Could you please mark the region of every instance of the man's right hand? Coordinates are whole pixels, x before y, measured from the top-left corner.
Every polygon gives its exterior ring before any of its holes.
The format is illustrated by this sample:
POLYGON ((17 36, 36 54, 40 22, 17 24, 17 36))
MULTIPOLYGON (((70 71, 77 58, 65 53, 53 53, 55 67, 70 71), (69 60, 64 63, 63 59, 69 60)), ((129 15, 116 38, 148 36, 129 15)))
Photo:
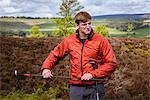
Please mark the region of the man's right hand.
POLYGON ((48 69, 44 69, 42 73, 43 78, 51 78, 53 76, 50 70, 48 69))

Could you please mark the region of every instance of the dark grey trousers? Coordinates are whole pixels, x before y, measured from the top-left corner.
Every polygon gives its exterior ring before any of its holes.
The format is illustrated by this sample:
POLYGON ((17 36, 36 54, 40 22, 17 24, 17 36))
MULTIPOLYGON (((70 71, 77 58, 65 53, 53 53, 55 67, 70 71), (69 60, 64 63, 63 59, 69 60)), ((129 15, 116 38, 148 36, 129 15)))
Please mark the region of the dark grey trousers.
MULTIPOLYGON (((77 85, 70 85, 70 100, 97 100, 96 97, 96 85, 81 85, 83 86, 77 85)), ((104 90, 104 85, 102 82, 101 84, 97 84, 98 91, 99 95, 99 100, 104 100, 104 93, 105 95, 104 90)))

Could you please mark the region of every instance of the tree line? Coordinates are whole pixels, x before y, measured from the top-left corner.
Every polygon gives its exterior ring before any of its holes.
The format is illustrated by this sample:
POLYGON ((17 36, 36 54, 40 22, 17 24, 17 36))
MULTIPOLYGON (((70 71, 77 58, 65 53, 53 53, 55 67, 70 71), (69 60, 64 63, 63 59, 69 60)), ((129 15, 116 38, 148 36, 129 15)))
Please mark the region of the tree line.
POLYGON ((48 17, 35 17, 23 16, 15 16, 17 17, 13 16, 0 16, 0 18, 19 18, 23 19, 21 18, 26 19, 51 19, 48 17))

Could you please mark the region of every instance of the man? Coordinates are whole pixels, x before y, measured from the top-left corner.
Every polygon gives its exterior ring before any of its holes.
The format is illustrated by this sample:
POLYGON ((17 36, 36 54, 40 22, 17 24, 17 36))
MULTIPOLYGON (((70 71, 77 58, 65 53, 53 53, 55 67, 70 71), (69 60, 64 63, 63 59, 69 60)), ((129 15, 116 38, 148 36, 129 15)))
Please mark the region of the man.
POLYGON ((75 15, 76 29, 77 27, 76 33, 73 34, 67 37, 57 46, 54 49, 48 56, 44 62, 41 69, 42 69, 42 74, 44 78, 48 78, 53 77, 51 70, 59 59, 62 58, 68 54, 69 54, 70 60, 70 99, 73 100, 95 100, 98 98, 99 100, 103 100, 104 96, 104 89, 103 80, 96 81, 96 82, 91 79, 96 78, 104 78, 108 76, 115 70, 116 64, 116 59, 111 46, 107 40, 101 35, 99 35, 94 32, 93 31, 92 27, 91 22, 92 19, 90 14, 86 12, 80 12, 75 15), (98 92, 98 97, 96 97, 96 92, 98 92), (98 68, 93 68, 95 66, 98 68))

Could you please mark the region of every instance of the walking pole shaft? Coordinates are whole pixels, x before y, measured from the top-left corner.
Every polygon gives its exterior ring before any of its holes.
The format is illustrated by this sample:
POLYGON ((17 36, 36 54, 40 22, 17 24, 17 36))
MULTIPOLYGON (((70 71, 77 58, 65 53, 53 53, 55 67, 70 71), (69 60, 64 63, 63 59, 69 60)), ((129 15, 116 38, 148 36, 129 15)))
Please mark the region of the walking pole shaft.
MULTIPOLYGON (((33 77, 44 77, 40 74, 21 74, 17 72, 19 71, 15 70, 15 74, 16 76, 20 76, 33 77)), ((70 77, 66 76, 59 76, 55 75, 57 76, 52 76, 52 78, 58 78, 71 79, 70 77)), ((90 81, 98 81, 102 80, 103 81, 105 79, 92 78, 94 79, 90 79, 90 81)), ((74 78, 74 80, 80 80, 80 78, 74 78)))
MULTIPOLYGON (((99 96, 98 87, 97 80, 95 80, 96 90, 96 100, 99 100, 99 96)), ((90 64, 92 65, 93 69, 93 70, 97 69, 98 66, 97 66, 95 61, 94 60, 90 60, 90 64)))

